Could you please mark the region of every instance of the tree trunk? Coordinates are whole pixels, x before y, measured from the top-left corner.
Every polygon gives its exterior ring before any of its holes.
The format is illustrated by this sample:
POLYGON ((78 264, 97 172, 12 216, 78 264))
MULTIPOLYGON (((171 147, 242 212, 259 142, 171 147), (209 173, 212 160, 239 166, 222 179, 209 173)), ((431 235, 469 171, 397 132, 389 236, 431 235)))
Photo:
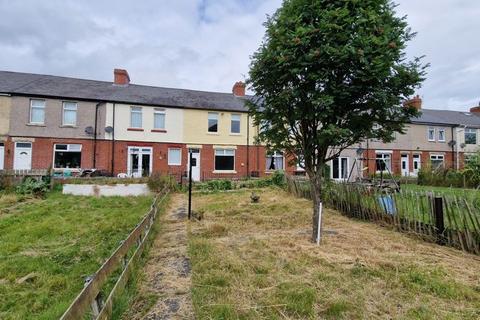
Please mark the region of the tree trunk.
MULTIPOLYGON (((320 170, 310 175, 311 187, 311 192, 313 200, 313 218, 312 216, 313 221, 312 226, 313 226, 312 233, 312 241, 315 242, 317 241, 319 228, 318 227, 319 206, 323 199, 323 166, 320 170)), ((320 224, 320 231, 322 227, 320 224)))

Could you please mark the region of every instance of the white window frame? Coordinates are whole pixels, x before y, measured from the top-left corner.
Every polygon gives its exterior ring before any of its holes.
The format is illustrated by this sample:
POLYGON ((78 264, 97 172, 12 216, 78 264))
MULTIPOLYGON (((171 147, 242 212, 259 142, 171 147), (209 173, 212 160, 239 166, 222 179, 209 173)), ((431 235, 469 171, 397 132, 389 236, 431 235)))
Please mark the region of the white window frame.
POLYGON ((236 150, 234 149, 224 148, 226 149, 214 149, 214 172, 219 172, 219 173, 223 172, 230 173, 235 173, 236 163, 236 150), (223 156, 227 157, 233 156, 233 168, 224 170, 222 169, 220 170, 216 169, 216 157, 218 156, 223 156), (233 155, 229 154, 225 154, 228 152, 233 152, 233 155))
MULTIPOLYGON (((153 148, 151 147, 139 146, 128 146, 127 161, 127 174, 136 177, 130 168, 132 167, 131 156, 133 154, 138 154, 139 156, 139 164, 140 164, 144 161, 140 158, 143 158, 143 155, 148 155, 150 156, 149 161, 149 172, 150 176, 152 174, 153 164, 153 148)), ((142 172, 140 170, 140 178, 142 172)), ((143 166, 141 169, 143 170, 143 166)))
POLYGON ((446 142, 446 130, 445 128, 441 128, 439 129, 438 130, 438 141, 441 142, 446 142), (441 138, 440 133, 443 132, 443 139, 441 138))
POLYGON ((62 104, 62 125, 65 126, 76 126, 77 124, 78 106, 77 102, 69 101, 63 101, 62 104), (65 123, 65 113, 66 109, 68 111, 74 111, 75 113, 75 122, 73 123, 65 123), (68 110, 66 104, 73 104, 76 106, 73 108, 69 108, 68 110))
POLYGON ((385 158, 386 159, 384 156, 386 155, 390 156, 387 158, 391 161, 389 161, 389 166, 385 165, 387 166, 385 167, 389 169, 387 170, 382 171, 385 172, 389 173, 393 175, 392 169, 393 153, 392 151, 376 151, 375 154, 375 167, 376 173, 380 173, 382 172, 381 170, 377 170, 377 166, 376 162, 378 158, 378 155, 382 155, 383 156, 379 159, 383 159, 386 164, 385 158))
POLYGON ((240 135, 241 133, 241 119, 242 115, 240 114, 231 114, 230 132, 233 135, 240 135), (233 127, 233 122, 238 122, 238 126, 239 130, 238 132, 234 132, 232 131, 233 127), (236 120, 234 120, 234 116, 239 118, 236 120))
POLYGON ((219 130, 219 113, 217 112, 208 112, 207 128, 207 132, 210 134, 218 134, 219 130), (210 131, 210 126, 209 124, 210 120, 216 120, 217 130, 215 131, 210 131))
POLYGON ((478 136, 477 129, 475 128, 465 128, 464 135, 465 144, 470 145, 477 145, 478 143, 478 136), (475 144, 473 144, 467 143, 467 140, 465 136, 468 134, 466 133, 471 133, 475 134, 475 144))
POLYGON ((81 144, 73 144, 61 143, 57 143, 59 144, 54 144, 53 151, 53 169, 58 170, 68 170, 77 171, 81 169, 81 161, 83 145, 81 144), (55 164, 55 156, 57 151, 60 152, 80 152, 80 167, 78 168, 64 168, 56 167, 55 164), (57 146, 59 146, 60 145, 66 145, 68 149, 62 150, 63 149, 57 150, 57 146), (79 150, 74 150, 76 149, 72 148, 74 146, 80 146, 79 150))
POLYGON ((34 124, 41 125, 45 124, 45 120, 46 112, 45 113, 46 106, 46 101, 42 99, 31 99, 30 102, 29 122, 30 124, 34 124), (32 121, 32 111, 34 108, 37 109, 41 109, 43 112, 43 121, 39 122, 36 122, 32 121), (43 107, 33 106, 33 102, 35 101, 41 102, 43 103, 43 107))
POLYGON ((167 152, 168 161, 167 159, 168 165, 173 166, 181 166, 182 162, 182 149, 180 148, 168 148, 168 154, 167 152), (172 150, 179 151, 179 156, 180 154, 179 160, 181 160, 177 163, 175 162, 171 162, 170 151, 174 151, 172 150))
POLYGON ((331 165, 330 170, 330 177, 332 180, 339 181, 347 181, 350 174, 350 168, 349 161, 350 163, 349 157, 338 157, 338 158, 331 160, 330 165, 331 165), (339 178, 334 178, 334 172, 333 168, 334 168, 333 164, 334 160, 338 160, 339 162, 338 170, 339 170, 338 174, 339 178), (342 166, 341 168, 342 163, 342 159, 346 159, 346 178, 342 177, 342 166))
POLYGON ((440 167, 444 168, 445 166, 445 155, 443 154, 430 154, 430 162, 432 165, 432 160, 442 160, 442 165, 440 167))
POLYGON ((143 128, 143 108, 141 107, 130 106, 130 128, 143 128), (140 114, 140 126, 134 126, 133 123, 133 113, 140 114))
POLYGON ((153 125, 154 129, 161 130, 165 130, 166 128, 166 113, 165 109, 154 108, 154 121, 153 125), (157 127, 156 124, 156 119, 157 115, 163 115, 163 127, 157 127))
MULTIPOLYGON (((283 152, 275 151, 271 154, 268 154, 267 152, 265 160, 266 161, 269 156, 276 158, 282 157, 282 168, 278 169, 274 169, 274 170, 268 168, 268 166, 266 165, 266 168, 265 168, 267 172, 272 172, 278 170, 285 170, 285 157, 283 152)), ((265 162, 265 164, 267 164, 267 163, 265 162)))
POLYGON ((435 141, 436 133, 436 128, 432 127, 428 127, 427 130, 427 138, 429 142, 435 142, 436 140, 435 141), (432 135, 429 134, 432 132, 432 135))

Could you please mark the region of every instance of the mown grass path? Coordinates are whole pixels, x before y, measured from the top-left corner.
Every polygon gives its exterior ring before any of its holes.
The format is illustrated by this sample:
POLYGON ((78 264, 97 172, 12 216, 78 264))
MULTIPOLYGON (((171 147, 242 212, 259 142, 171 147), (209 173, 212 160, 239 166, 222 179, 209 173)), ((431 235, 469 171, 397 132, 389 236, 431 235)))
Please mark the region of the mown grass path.
POLYGON ((191 287, 190 270, 190 262, 187 256, 187 216, 185 198, 184 194, 176 194, 172 196, 170 207, 160 220, 161 227, 153 244, 149 251, 149 255, 141 276, 137 295, 130 310, 122 318, 131 320, 136 319, 158 320, 175 319, 194 319, 190 291, 191 287))

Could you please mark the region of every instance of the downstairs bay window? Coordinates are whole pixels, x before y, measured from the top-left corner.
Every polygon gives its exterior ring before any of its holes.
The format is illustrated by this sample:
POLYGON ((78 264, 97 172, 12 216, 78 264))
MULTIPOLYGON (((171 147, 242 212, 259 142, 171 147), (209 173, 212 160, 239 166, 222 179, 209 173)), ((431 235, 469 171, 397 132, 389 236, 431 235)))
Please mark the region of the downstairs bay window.
POLYGON ((235 169, 235 150, 233 149, 216 149, 215 152, 215 161, 214 170, 217 171, 234 171, 235 169))
POLYGON ((283 153, 279 152, 275 151, 277 152, 268 153, 266 157, 266 170, 268 171, 283 170, 284 168, 284 158, 283 153))
POLYGON ((64 169, 68 168, 73 169, 77 169, 81 168, 81 154, 82 144, 55 144, 54 149, 54 169, 64 169))
POLYGON ((376 171, 378 172, 382 172, 386 171, 389 173, 393 172, 392 171, 391 162, 391 153, 383 152, 377 152, 376 155, 376 171))
POLYGON ((433 170, 436 170, 444 167, 444 155, 436 154, 431 154, 430 157, 431 166, 433 170))

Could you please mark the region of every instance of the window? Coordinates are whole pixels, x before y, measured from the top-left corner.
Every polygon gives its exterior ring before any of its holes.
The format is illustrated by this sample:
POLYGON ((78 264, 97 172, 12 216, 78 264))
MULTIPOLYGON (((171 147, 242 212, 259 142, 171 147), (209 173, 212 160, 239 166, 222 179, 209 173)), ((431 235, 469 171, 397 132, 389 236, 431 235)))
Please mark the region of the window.
POLYGON ((81 154, 82 144, 56 144, 54 147, 54 168, 81 168, 81 154))
POLYGON ((154 129, 165 129, 165 110, 161 109, 155 109, 154 112, 154 129))
POLYGON ((428 130, 428 141, 435 141, 435 128, 429 127, 428 130))
POLYGON ((181 149, 177 148, 169 148, 168 151, 168 165, 177 165, 175 166, 181 165, 181 149))
POLYGON ((237 114, 232 114, 231 117, 231 133, 238 134, 240 133, 240 127, 241 119, 241 115, 237 114))
POLYGON ((477 144, 477 130, 473 128, 465 128, 465 143, 468 144, 477 144))
POLYGON ((31 100, 30 117, 30 123, 37 124, 44 124, 45 120, 45 101, 43 100, 31 100))
POLYGON ((210 112, 208 114, 208 132, 214 133, 218 132, 218 113, 214 113, 210 112))
POLYGON ((438 130, 438 141, 441 142, 445 142, 446 140, 446 133, 445 128, 444 130, 443 128, 438 130))
POLYGON ((341 157, 333 160, 332 161, 332 165, 331 169, 332 175, 332 179, 341 180, 347 180, 348 178, 348 158, 346 157, 341 157))
POLYGON ((73 102, 63 102, 63 125, 68 125, 75 126, 77 121, 77 103, 73 102))
POLYGON ((283 170, 284 168, 284 160, 283 153, 277 151, 272 153, 267 154, 266 159, 266 169, 269 170, 283 170))
POLYGON ((434 155, 430 155, 430 157, 432 169, 438 169, 443 167, 444 165, 444 155, 436 155, 432 154, 434 155))
POLYGON ((229 149, 219 149, 215 150, 215 171, 232 171, 234 170, 234 166, 235 150, 229 149))
POLYGON ((391 173, 391 153, 376 153, 376 171, 379 172, 387 171, 387 172, 391 173))
POLYGON ((142 128, 142 108, 140 107, 131 107, 130 122, 130 127, 133 128, 142 128))

